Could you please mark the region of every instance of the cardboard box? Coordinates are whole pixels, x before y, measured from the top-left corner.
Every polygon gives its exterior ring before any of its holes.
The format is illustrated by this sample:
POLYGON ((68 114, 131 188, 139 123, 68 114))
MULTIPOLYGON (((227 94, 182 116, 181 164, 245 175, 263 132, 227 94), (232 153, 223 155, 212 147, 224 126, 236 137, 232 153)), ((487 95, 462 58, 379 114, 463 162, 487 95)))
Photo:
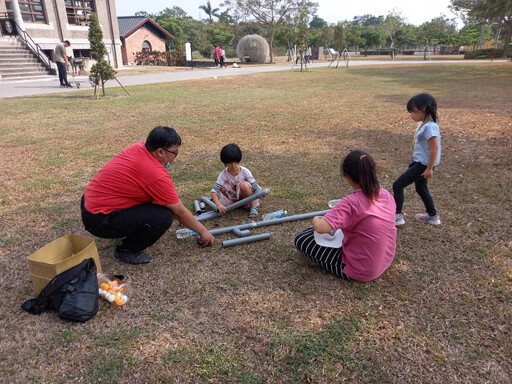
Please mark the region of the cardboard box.
POLYGON ((71 234, 63 236, 53 241, 29 256, 28 257, 28 265, 34 287, 37 295, 54 277, 84 260, 92 257, 95 261, 98 273, 102 272, 99 256, 94 240, 84 236, 71 234))

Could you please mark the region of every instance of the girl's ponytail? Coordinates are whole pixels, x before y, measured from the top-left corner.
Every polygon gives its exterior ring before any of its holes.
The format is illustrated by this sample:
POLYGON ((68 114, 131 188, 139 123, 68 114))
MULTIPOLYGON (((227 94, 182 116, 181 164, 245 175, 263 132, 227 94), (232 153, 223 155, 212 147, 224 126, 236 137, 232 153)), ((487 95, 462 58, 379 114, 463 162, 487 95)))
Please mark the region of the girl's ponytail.
POLYGON ((380 186, 376 174, 376 165, 373 159, 368 153, 361 151, 352 151, 344 160, 341 166, 341 172, 343 176, 348 175, 354 182, 358 183, 363 193, 370 201, 373 205, 375 200, 379 197, 380 186))

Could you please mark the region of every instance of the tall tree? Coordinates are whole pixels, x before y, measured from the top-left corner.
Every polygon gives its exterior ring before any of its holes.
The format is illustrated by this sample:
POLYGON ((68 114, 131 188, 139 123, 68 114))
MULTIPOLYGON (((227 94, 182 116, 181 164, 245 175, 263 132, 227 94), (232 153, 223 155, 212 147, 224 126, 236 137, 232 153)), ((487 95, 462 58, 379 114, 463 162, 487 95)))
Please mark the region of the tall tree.
POLYGON ((381 34, 380 33, 375 27, 371 26, 363 26, 361 30, 361 36, 364 41, 364 49, 365 51, 364 55, 367 56, 367 54, 368 48, 372 47, 376 47, 381 45, 383 39, 381 34))
POLYGON ((347 35, 344 24, 343 22, 338 22, 334 27, 333 40, 333 44, 335 49, 341 54, 341 53, 346 46, 347 42, 346 35, 347 35))
POLYGON ((400 28, 403 24, 403 19, 400 14, 394 11, 387 15, 383 21, 379 25, 379 27, 385 36, 390 40, 391 46, 394 49, 396 41, 396 34, 400 28))
POLYGON ((511 41, 512 33, 512 0, 451 0, 452 8, 457 11, 468 17, 471 22, 483 24, 487 24, 489 21, 499 23, 505 30, 504 49, 501 57, 506 58, 508 54, 509 45, 511 41))
POLYGON ((286 20, 295 18, 305 14, 315 15, 318 4, 308 0, 225 0, 222 5, 233 10, 241 15, 242 18, 253 18, 259 23, 270 27, 270 37, 269 41, 270 51, 270 62, 273 63, 273 48, 274 36, 276 32, 286 20))
POLYGON ((456 26, 454 21, 447 18, 443 16, 438 17, 434 18, 430 21, 424 23, 419 27, 418 32, 419 36, 424 42, 427 38, 430 43, 435 44, 443 44, 448 45, 452 43, 456 35, 456 26))
POLYGON ((158 13, 154 15, 150 13, 149 17, 158 22, 157 20, 164 18, 191 18, 183 9, 177 6, 173 6, 172 8, 167 7, 158 13))
POLYGON ((384 16, 378 16, 378 17, 368 14, 361 16, 355 16, 354 15, 353 22, 359 24, 363 26, 378 26, 383 20, 384 22, 384 16))
POLYGON ((323 19, 315 15, 309 24, 310 28, 322 30, 325 25, 326 27, 327 23, 324 19, 323 19))
POLYGON ((213 18, 214 16, 218 18, 220 17, 219 13, 217 13, 221 10, 218 8, 212 8, 211 2, 208 0, 206 4, 207 5, 202 5, 198 8, 202 10, 207 14, 209 23, 211 23, 213 22, 213 18))
POLYGON ((116 72, 110 64, 110 62, 106 61, 105 57, 108 53, 105 45, 103 42, 103 34, 96 13, 92 13, 90 19, 88 37, 90 43, 91 57, 98 62, 91 67, 89 78, 95 85, 95 92, 98 92, 97 87, 101 84, 103 97, 105 95, 105 87, 104 85, 108 80, 116 78, 116 72))
POLYGON ((476 49, 479 42, 481 38, 481 34, 482 26, 477 24, 467 24, 459 31, 458 40, 458 44, 465 46, 470 46, 474 49, 476 49))
POLYGON ((355 24, 350 22, 346 22, 345 26, 346 32, 347 45, 353 47, 356 52, 358 51, 358 47, 361 47, 365 45, 365 40, 361 37, 362 28, 359 24, 355 24))

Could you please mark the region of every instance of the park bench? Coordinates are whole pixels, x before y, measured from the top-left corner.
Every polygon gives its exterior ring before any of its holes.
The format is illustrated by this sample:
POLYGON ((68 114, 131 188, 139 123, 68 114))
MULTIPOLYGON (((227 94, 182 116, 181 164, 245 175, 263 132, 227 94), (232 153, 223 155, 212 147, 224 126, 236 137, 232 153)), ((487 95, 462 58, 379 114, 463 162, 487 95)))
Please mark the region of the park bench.
POLYGON ((491 59, 491 62, 495 59, 502 57, 500 53, 490 53, 486 56, 491 59))

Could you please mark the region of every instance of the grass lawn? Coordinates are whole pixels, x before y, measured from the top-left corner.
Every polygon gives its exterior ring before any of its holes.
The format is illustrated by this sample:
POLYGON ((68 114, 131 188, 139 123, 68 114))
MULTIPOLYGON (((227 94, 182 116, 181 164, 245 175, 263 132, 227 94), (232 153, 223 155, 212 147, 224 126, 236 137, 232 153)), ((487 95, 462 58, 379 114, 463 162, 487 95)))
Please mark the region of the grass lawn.
MULTIPOLYGON (((96 101, 91 90, 0 101, 0 308, 0 383, 328 383, 351 382, 508 383, 512 381, 512 154, 512 63, 407 65, 315 69, 309 72, 287 71, 238 77, 130 87, 131 98, 121 89, 107 89, 107 97, 96 101), (220 241, 234 237, 221 234, 212 248, 199 248, 193 239, 175 239, 176 224, 148 252, 155 260, 146 266, 123 265, 112 258, 115 241, 96 239, 104 271, 127 275, 135 290, 132 300, 121 310, 100 299, 100 311, 94 319, 82 325, 59 320, 52 311, 37 317, 23 312, 19 306, 34 294, 25 257, 51 241, 69 232, 90 236, 81 225, 78 202, 86 185, 105 162, 134 141, 144 140, 152 127, 165 124, 176 128, 184 142, 170 172, 183 202, 191 208, 193 200, 208 194, 223 166, 218 157, 221 146, 234 141, 243 149, 243 163, 271 193, 263 202, 260 213, 286 208, 289 215, 327 209, 327 201, 350 193, 350 186, 340 181, 339 162, 351 149, 366 149, 377 162, 381 185, 388 189, 410 162, 415 125, 404 108, 408 99, 417 92, 431 92, 438 100, 442 141, 442 161, 429 185, 444 224, 436 228, 414 222, 414 214, 424 209, 412 186, 405 191, 406 226, 399 228, 395 261, 379 280, 368 283, 347 282, 297 261, 292 242, 295 234, 310 225, 309 220, 255 229, 252 234, 271 232, 271 240, 223 249, 220 241)), ((247 222, 247 212, 239 210, 205 223, 209 229, 247 222)))

